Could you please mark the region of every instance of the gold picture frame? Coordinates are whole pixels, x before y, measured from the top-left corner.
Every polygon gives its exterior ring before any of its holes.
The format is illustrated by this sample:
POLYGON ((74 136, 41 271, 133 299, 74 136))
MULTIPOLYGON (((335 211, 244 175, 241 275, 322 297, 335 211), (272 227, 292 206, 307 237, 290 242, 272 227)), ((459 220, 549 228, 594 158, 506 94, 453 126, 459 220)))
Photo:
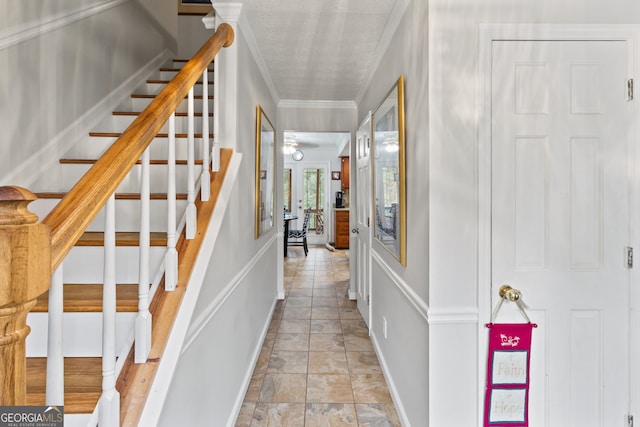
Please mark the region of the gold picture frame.
POLYGON ((275 194, 275 128, 259 104, 256 109, 256 153, 255 176, 255 240, 270 230, 274 226, 275 194))
POLYGON ((213 7, 210 0, 177 0, 178 4, 178 15, 206 15, 212 11, 213 7))
POLYGON ((374 236, 402 265, 406 267, 406 180, 405 135, 404 87, 404 76, 401 75, 383 101, 373 113, 372 126, 372 133, 374 137, 373 152, 374 186, 373 184, 375 219, 374 236))

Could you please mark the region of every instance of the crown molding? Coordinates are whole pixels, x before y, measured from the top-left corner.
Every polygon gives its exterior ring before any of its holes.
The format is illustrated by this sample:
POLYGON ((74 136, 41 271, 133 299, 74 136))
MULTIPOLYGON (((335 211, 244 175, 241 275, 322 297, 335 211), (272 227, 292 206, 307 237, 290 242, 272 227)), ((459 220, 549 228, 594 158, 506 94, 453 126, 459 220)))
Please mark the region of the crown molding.
POLYGON ((360 89, 356 97, 355 103, 360 104, 365 94, 373 79, 374 74, 378 69, 387 50, 401 22, 407 8, 411 0, 399 0, 394 3, 394 5, 381 37, 376 48, 374 55, 367 71, 366 77, 362 84, 360 89))

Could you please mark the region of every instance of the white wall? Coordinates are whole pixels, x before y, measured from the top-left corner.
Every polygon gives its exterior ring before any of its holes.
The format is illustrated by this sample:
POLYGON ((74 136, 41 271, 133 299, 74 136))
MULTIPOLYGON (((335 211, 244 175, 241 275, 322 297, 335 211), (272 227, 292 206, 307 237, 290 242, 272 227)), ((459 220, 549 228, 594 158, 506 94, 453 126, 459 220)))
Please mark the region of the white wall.
POLYGON ((237 151, 244 154, 220 232, 217 238, 192 319, 208 319, 204 324, 191 324, 192 343, 182 354, 162 413, 160 426, 188 425, 231 425, 242 400, 268 325, 277 295, 276 281, 278 257, 282 256, 277 241, 275 227, 256 240, 254 236, 255 184, 255 123, 256 105, 260 104, 275 125, 276 107, 241 32, 236 31, 234 44, 238 54, 238 81, 243 83, 238 87, 237 118, 237 151), (221 298, 227 288, 233 289, 227 298, 221 298))
MULTIPOLYGON (((358 107, 358 120, 362 120, 370 110, 374 111, 384 99, 400 75, 405 75, 407 205, 407 262, 405 268, 377 242, 373 242, 373 276, 371 299, 372 321, 372 336, 382 363, 386 370, 388 381, 397 406, 406 425, 427 426, 430 393, 438 393, 429 389, 429 333, 426 316, 429 291, 429 229, 428 224, 429 206, 429 107, 427 47, 428 2, 413 0, 408 6, 395 34, 358 107), (383 317, 387 319, 388 337, 384 339, 382 332, 383 317)), ((431 424, 436 426, 452 424, 431 424)))
POLYGON ((3 101, 0 105, 0 121, 2 128, 0 135, 0 184, 28 185, 33 172, 46 169, 48 162, 56 161, 56 157, 47 154, 81 135, 68 134, 60 140, 55 139, 74 126, 74 122, 82 115, 105 99, 129 78, 163 52, 167 46, 163 34, 156 30, 149 17, 136 1, 113 0, 96 2, 66 1, 34 1, 24 2, 2 1, 0 7, 8 14, 1 14, 2 36, 0 43, 0 91, 3 101), (37 166, 18 176, 17 170, 38 155, 37 166))
POLYGON ((484 331, 481 325, 489 319, 488 295, 479 295, 478 262, 478 238, 479 234, 478 219, 478 128, 479 113, 478 83, 479 24, 484 23, 625 24, 640 22, 640 6, 637 2, 596 0, 587 2, 578 0, 556 1, 550 0, 513 2, 505 0, 496 0, 479 2, 467 0, 430 0, 429 5, 429 42, 428 51, 431 77, 429 84, 430 130, 429 157, 430 206, 429 223, 430 248, 429 297, 431 330, 430 335, 430 419, 431 425, 464 426, 476 425, 481 414, 481 390, 483 378, 479 378, 479 367, 483 364, 486 344, 484 331))

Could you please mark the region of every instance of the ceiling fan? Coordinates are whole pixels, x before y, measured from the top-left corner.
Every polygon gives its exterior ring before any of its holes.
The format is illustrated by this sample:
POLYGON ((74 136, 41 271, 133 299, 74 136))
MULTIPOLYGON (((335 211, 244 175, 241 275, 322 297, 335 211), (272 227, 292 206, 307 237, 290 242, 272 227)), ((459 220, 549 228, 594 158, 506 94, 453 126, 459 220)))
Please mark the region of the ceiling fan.
POLYGON ((293 160, 300 161, 304 156, 304 155, 300 148, 312 148, 319 147, 319 145, 314 143, 304 142, 300 141, 296 135, 291 133, 284 133, 283 153, 287 154, 292 156, 293 160))

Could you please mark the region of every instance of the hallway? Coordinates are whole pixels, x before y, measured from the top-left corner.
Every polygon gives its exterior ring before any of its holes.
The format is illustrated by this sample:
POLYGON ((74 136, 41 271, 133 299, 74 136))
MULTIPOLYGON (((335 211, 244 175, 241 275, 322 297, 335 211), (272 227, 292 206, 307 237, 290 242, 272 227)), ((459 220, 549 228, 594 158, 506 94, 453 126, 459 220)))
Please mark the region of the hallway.
POLYGON ((331 252, 324 247, 311 247, 306 258, 301 247, 289 248, 289 256, 285 260, 284 282, 286 299, 278 303, 237 422, 235 427, 318 427, 361 426, 390 427, 401 426, 366 328, 355 302, 348 299, 349 276, 349 262, 348 251, 338 250, 331 252))

